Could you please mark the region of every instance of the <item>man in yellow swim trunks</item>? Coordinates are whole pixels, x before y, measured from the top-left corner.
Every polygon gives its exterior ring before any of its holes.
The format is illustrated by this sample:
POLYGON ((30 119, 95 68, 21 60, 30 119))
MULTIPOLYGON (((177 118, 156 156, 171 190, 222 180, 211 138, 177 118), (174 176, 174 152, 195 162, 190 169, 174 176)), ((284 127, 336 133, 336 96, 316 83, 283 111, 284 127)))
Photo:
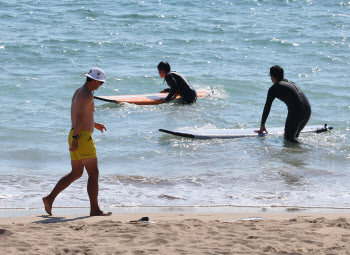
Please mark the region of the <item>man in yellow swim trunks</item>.
POLYGON ((98 178, 99 174, 98 163, 95 145, 93 141, 92 134, 95 128, 102 132, 108 129, 102 124, 94 122, 94 112, 95 108, 94 103, 93 92, 99 88, 105 81, 106 74, 101 68, 94 67, 85 75, 87 76, 85 84, 74 92, 71 107, 71 118, 72 128, 69 134, 68 140, 71 159, 72 171, 60 179, 50 194, 42 199, 47 213, 52 216, 52 205, 57 195, 66 188, 73 182, 81 177, 85 168, 89 176, 87 189, 90 201, 90 216, 107 216, 112 214, 110 213, 105 213, 100 210, 98 203, 98 178))

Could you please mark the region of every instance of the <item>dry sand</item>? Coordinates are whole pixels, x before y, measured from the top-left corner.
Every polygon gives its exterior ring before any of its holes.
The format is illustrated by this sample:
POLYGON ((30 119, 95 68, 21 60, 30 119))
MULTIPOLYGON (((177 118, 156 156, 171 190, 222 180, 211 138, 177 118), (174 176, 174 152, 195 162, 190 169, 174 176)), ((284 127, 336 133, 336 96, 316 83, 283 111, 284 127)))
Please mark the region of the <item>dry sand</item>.
POLYGON ((350 254, 350 213, 297 213, 152 213, 142 214, 134 213, 120 214, 116 213, 108 217, 90 217, 83 215, 44 216, 42 215, 10 218, 0 218, 0 254, 295 254, 350 254), (149 222, 133 221, 145 216, 149 216, 149 222))

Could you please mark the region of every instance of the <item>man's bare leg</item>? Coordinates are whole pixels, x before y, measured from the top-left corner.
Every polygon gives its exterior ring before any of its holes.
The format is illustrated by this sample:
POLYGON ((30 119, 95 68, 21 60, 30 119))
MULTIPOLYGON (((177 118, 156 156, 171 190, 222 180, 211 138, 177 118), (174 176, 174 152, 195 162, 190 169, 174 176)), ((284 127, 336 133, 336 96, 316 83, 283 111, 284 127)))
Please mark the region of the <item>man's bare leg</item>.
POLYGON ((83 163, 87 171, 89 176, 88 178, 87 191, 89 196, 91 209, 90 210, 90 216, 108 216, 112 214, 111 212, 105 213, 101 210, 100 209, 98 203, 98 179, 99 175, 98 164, 97 158, 86 158, 88 159, 83 159, 83 163))
POLYGON ((51 209, 52 211, 52 205, 57 195, 70 185, 73 182, 81 177, 83 173, 84 168, 83 164, 81 160, 71 160, 72 167, 72 171, 68 174, 62 177, 58 182, 52 191, 48 196, 42 198, 45 207, 45 211, 51 216, 52 214, 51 209))

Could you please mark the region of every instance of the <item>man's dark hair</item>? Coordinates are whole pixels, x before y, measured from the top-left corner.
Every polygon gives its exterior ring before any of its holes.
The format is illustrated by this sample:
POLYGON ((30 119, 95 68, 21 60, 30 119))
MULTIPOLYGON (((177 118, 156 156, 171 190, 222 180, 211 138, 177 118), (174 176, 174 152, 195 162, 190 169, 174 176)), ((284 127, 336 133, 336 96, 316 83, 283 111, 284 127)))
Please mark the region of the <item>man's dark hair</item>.
POLYGON ((87 77, 86 81, 89 82, 93 81, 95 79, 93 79, 89 77, 87 77))
POLYGON ((270 67, 270 76, 272 76, 278 81, 276 82, 283 80, 284 78, 284 72, 283 68, 277 65, 270 67))
POLYGON ((158 65, 158 67, 157 65, 158 70, 164 70, 166 73, 170 72, 171 69, 169 63, 167 62, 161 61, 158 65))

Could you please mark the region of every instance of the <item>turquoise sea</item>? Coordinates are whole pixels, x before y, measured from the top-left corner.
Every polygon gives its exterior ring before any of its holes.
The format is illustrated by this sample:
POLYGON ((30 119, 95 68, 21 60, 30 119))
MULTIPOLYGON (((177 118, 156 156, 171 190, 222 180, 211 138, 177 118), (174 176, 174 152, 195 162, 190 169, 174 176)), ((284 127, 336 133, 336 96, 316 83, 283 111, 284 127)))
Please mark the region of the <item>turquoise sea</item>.
MULTIPOLYGON (((167 86, 159 76, 156 67, 160 61, 168 61, 173 69, 184 75, 196 89, 211 88, 215 90, 213 97, 200 99, 193 105, 185 106, 175 102, 153 106, 119 105, 96 101, 95 121, 105 124, 108 131, 103 134, 96 130, 94 136, 98 153, 100 172, 100 203, 103 207, 156 206, 204 206, 315 207, 350 208, 350 1, 277 0, 199 1, 165 0, 39 1, 20 0, 16 1, 0 1, 0 192, 0 208, 42 208, 41 197, 48 194, 60 178, 71 170, 67 139, 70 128, 70 103, 74 91, 84 84, 85 78, 81 74, 96 66, 106 71, 110 86, 104 84, 94 95, 122 95, 158 92, 167 86), (195 140, 163 134, 157 129, 246 128, 258 128, 268 89, 272 84, 268 75, 270 66, 278 64, 284 68, 286 78, 298 84, 308 97, 314 111, 308 125, 322 125, 326 123, 335 129, 329 133, 302 135, 299 146, 285 143, 282 136, 225 140, 195 140)), ((90 207, 86 189, 87 173, 57 197, 53 207, 90 207)), ((281 102, 275 99, 266 127, 283 127, 288 108, 281 102)))

